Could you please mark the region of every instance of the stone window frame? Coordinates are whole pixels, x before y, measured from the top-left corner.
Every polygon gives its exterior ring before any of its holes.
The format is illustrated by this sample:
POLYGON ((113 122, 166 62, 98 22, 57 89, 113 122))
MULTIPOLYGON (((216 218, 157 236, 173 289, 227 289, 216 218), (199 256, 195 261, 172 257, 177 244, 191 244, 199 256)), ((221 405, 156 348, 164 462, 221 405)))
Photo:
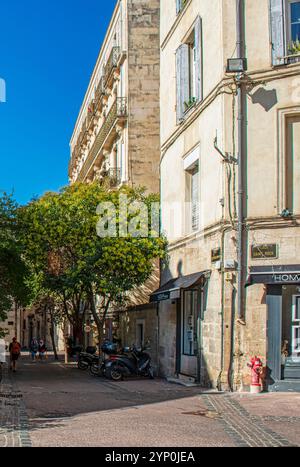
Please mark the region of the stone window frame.
MULTIPOLYGON (((300 117, 300 105, 283 108, 278 110, 278 171, 278 199, 277 203, 278 209, 278 213, 280 216, 286 208, 286 200, 287 196, 286 183, 286 163, 287 159, 286 142, 286 123, 288 118, 295 117, 300 117)), ((300 211, 299 213, 292 213, 300 216, 300 211)))

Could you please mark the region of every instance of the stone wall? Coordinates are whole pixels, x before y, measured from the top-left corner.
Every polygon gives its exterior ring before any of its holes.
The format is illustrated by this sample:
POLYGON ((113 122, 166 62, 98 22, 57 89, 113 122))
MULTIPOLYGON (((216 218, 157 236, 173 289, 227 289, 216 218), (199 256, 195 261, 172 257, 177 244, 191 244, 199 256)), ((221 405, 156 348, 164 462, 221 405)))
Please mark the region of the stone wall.
POLYGON ((131 183, 135 186, 145 186, 149 192, 159 192, 160 131, 159 92, 160 59, 159 36, 159 10, 160 4, 159 0, 128 0, 128 86, 129 112, 128 127, 129 131, 128 140, 129 178, 131 183))
POLYGON ((137 326, 138 322, 144 322, 145 341, 150 340, 150 350, 146 351, 151 355, 152 361, 152 365, 156 375, 158 372, 158 328, 157 309, 156 305, 150 304, 128 310, 119 314, 119 333, 121 340, 123 346, 132 346, 132 344, 138 345, 137 338, 137 326))

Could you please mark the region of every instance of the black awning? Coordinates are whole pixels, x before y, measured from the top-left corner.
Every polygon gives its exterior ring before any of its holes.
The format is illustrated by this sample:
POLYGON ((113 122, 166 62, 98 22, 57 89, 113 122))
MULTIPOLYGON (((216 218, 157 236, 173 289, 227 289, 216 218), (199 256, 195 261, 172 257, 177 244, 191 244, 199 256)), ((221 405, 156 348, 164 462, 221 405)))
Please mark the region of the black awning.
POLYGON ((246 283, 246 287, 256 284, 282 285, 287 284, 300 284, 300 265, 277 265, 275 266, 261 266, 251 267, 249 276, 246 283))
POLYGON ((150 302, 158 302, 166 300, 171 300, 175 299, 180 298, 180 291, 183 289, 188 289, 199 284, 202 278, 208 279, 211 275, 211 271, 203 271, 205 272, 200 272, 186 276, 184 276, 171 280, 154 292, 152 294, 150 297, 150 302))

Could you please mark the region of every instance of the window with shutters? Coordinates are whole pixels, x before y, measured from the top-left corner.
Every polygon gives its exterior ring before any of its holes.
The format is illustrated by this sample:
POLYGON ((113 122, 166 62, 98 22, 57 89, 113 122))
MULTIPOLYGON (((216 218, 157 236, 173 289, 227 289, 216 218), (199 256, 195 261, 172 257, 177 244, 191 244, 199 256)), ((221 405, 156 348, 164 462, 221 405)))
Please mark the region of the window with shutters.
POLYGON ((275 66, 287 64, 299 61, 300 59, 300 0, 270 0, 270 12, 271 34, 272 56, 272 64, 275 66))
POLYGON ((184 43, 180 45, 176 52, 176 75, 177 97, 177 123, 183 121, 187 113, 194 107, 196 103, 202 100, 202 25, 201 18, 197 17, 193 31, 184 43))

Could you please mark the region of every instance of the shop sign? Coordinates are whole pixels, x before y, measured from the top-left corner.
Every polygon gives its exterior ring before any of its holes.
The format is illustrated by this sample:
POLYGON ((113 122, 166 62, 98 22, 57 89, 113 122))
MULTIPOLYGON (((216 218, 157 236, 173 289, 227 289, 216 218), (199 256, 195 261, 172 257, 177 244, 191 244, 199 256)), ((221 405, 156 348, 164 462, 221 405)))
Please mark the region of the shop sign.
POLYGON ((276 274, 273 276, 275 284, 276 283, 290 283, 288 284, 296 283, 300 283, 300 273, 287 273, 283 274, 276 274))
POLYGON ((170 298, 170 292, 163 292, 165 293, 161 293, 154 296, 154 301, 161 302, 159 301, 169 300, 170 298))

